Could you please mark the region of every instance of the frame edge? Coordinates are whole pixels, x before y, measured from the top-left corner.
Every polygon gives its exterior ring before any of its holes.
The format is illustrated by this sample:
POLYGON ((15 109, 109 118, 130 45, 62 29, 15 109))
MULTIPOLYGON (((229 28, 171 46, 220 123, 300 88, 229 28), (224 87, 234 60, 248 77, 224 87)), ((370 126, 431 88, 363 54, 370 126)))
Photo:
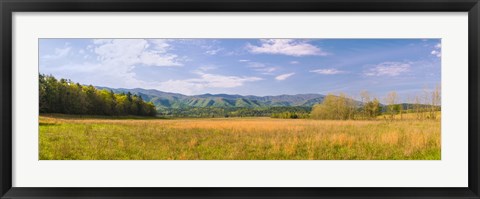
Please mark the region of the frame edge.
POLYGON ((480 106, 478 105, 480 98, 479 99, 480 71, 479 69, 480 65, 480 42, 479 38, 480 30, 480 6, 478 1, 468 12, 468 24, 469 28, 468 32, 469 48, 469 89, 469 155, 468 171, 469 173, 468 185, 470 190, 478 197, 480 196, 479 192, 480 188, 479 181, 480 177, 479 172, 480 142, 479 129, 480 123, 479 125, 480 106))
MULTIPOLYGON (((0 63, 3 65, 0 68, 0 78, 1 76, 0 85, 0 127, 1 131, 0 140, 1 147, 0 148, 0 194, 3 195, 7 193, 12 187, 12 105, 12 86, 12 71, 11 56, 5 56, 6 53, 1 53, 0 58, 0 63)), ((2 24, 0 28, 1 35, 0 40, 1 49, 3 52, 7 52, 11 51, 11 31, 7 32, 12 26, 11 11, 4 1, 0 1, 0 20, 2 24)))
MULTIPOLYGON (((65 192, 68 190, 72 193, 76 193, 78 198, 97 197, 124 197, 129 198, 128 195, 123 195, 107 194, 108 191, 120 190, 123 188, 81 188, 77 189, 43 188, 12 188, 12 93, 12 13, 17 6, 11 5, 21 5, 8 1, 0 0, 0 34, 1 32, 0 43, 3 52, 0 55, 0 62, 2 65, 0 68, 0 97, 0 127, 1 131, 0 140, 0 198, 15 198, 20 197, 32 198, 43 197, 47 198, 54 197, 76 197, 65 192), (66 195, 52 195, 53 191, 61 192, 66 195)), ((431 197, 480 198, 480 186, 479 182, 480 176, 479 170, 480 160, 480 138, 479 134, 480 126, 479 120, 480 110, 479 102, 480 68, 480 35, 480 6, 478 0, 473 1, 468 1, 468 5, 475 2, 468 12, 469 40, 469 110, 469 157, 468 170, 469 174, 468 185, 468 191, 464 189, 457 191, 449 192, 450 194, 442 196, 430 195, 419 195, 416 197, 431 197)), ((193 191, 193 193, 198 193, 199 198, 213 198, 218 191, 193 191)), ((103 6, 99 8, 88 8, 99 11, 110 11, 104 6, 108 4, 113 4, 114 1, 99 1, 103 6)), ((163 197, 172 197, 173 189, 169 191, 164 189, 163 191, 152 191, 148 193, 164 193, 163 197)), ((61 6, 49 8, 45 5, 38 9, 38 10, 47 11, 62 10, 61 6)), ((259 194, 253 198, 266 197, 273 197, 266 194, 257 192, 259 190, 268 190, 268 188, 261 188, 250 193, 256 192, 259 194)), ((70 3, 79 1, 66 1, 69 3, 63 3, 59 1, 44 1, 47 4, 60 4, 64 5, 70 3)), ((305 197, 326 197, 321 195, 319 191, 308 191, 306 192, 319 194, 305 197)), ((451 9, 457 11, 466 7, 467 2, 462 1, 463 5, 451 9)), ((126 188, 134 193, 144 190, 147 191, 150 189, 139 188, 135 190, 131 188, 126 188)), ((74 11, 79 11, 86 8, 75 8, 68 6, 67 10, 74 11)), ((446 10, 449 8, 443 7, 437 7, 433 10, 446 10)), ((339 196, 339 198, 352 197, 355 195, 346 194, 346 196, 339 196)), ((24 10, 27 11, 37 10, 33 6, 24 10)), ((291 196, 284 196, 278 195, 275 197, 290 198, 296 198, 291 196)), ((178 198, 194 198, 191 195, 186 197, 178 196, 178 198)), ((42 1, 29 1, 37 5, 42 1)), ((129 9, 140 9, 137 5, 129 9)), ((348 3, 342 0, 340 4, 345 5, 348 3)), ((429 11, 422 7, 419 11, 429 11)), ((383 196, 374 194, 372 197, 381 197, 383 196)), ((359 195, 356 197, 369 197, 366 195, 359 195)), ((407 195, 398 197, 412 197, 407 195)), ((178 193, 182 190, 177 188, 178 193)), ((393 197, 388 195, 382 195, 388 197, 393 197)), ((400 11, 406 8, 399 8, 400 11)), ((143 197, 153 197, 151 195, 143 197)), ((83 3, 91 2, 90 0, 83 3)), ((143 196, 137 195, 138 198, 143 196)), ((428 1, 420 1, 425 3, 428 1)), ((354 9, 362 9, 358 7, 354 9)), ((23 3, 26 1, 19 1, 23 3)))

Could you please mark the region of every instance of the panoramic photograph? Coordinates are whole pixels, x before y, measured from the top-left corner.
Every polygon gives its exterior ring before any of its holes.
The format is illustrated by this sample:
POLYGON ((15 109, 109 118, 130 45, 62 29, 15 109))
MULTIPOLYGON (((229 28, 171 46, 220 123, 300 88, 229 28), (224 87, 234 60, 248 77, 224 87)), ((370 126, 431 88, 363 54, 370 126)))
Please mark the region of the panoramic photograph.
POLYGON ((55 39, 38 39, 39 45, 39 160, 441 160, 441 39, 431 38, 407 39, 313 39, 291 38, 228 39, 218 38, 196 39, 172 39, 150 38, 126 39, 93 38, 85 39, 69 38, 55 39))

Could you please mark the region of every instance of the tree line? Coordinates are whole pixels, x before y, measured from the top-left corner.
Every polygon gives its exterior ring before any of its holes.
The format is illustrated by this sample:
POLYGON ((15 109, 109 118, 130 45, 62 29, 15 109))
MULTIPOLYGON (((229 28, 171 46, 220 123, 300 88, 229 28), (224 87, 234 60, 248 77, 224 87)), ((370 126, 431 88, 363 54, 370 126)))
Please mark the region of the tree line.
POLYGON ((309 113, 301 112, 284 112, 280 113, 273 113, 271 116, 271 118, 291 119, 303 119, 310 118, 310 114, 309 113))
POLYGON ((144 101, 141 96, 133 95, 130 92, 126 93, 116 94, 110 90, 100 90, 91 85, 87 86, 79 84, 63 78, 58 80, 54 76, 39 74, 39 109, 40 113, 51 113, 74 114, 100 115, 115 116, 127 115, 150 116, 154 116, 157 114, 156 109, 153 103, 144 101))
POLYGON ((261 117, 278 116, 278 118, 283 117, 282 113, 288 113, 289 119, 294 112, 298 119, 302 115, 308 115, 312 109, 311 107, 295 106, 291 107, 257 107, 253 108, 243 107, 199 107, 177 108, 162 108, 158 111, 158 115, 166 117, 181 117, 200 118, 204 118, 211 117, 209 118, 230 117, 261 117))
POLYGON ((344 94, 337 96, 331 94, 327 95, 322 103, 314 105, 310 116, 314 119, 343 120, 349 120, 362 119, 369 120, 374 119, 383 114, 383 118, 387 120, 403 119, 403 113, 411 113, 415 115, 416 119, 437 119, 438 117, 437 113, 441 110, 441 89, 439 85, 431 91, 424 89, 422 96, 417 96, 408 99, 409 103, 399 103, 400 96, 394 91, 388 93, 385 99, 386 104, 382 105, 378 98, 372 98, 367 90, 360 93, 361 102, 357 101, 350 97, 344 94))

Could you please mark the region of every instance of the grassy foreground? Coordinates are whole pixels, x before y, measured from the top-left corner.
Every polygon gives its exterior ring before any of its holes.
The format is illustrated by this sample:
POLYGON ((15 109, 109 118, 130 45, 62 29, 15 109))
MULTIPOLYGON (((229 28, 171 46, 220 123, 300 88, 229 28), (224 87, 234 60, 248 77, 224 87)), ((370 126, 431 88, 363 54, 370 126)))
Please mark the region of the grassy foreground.
POLYGON ((303 119, 240 118, 204 119, 147 119, 137 118, 133 119, 117 118, 79 118, 73 116, 55 115, 41 115, 40 119, 39 158, 43 160, 171 160, 175 159, 188 160, 404 160, 408 159, 423 160, 441 160, 440 120, 406 120, 389 122, 384 120, 370 121, 327 121, 303 119))

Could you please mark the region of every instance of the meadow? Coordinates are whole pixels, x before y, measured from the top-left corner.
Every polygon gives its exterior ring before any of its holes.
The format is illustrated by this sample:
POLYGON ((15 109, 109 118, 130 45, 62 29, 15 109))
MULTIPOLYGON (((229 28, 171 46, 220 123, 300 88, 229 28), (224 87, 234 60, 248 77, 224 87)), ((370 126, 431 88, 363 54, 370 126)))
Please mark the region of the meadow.
POLYGON ((134 118, 124 117, 82 117, 54 114, 41 114, 39 124, 39 160, 46 160, 441 160, 441 141, 440 120, 416 120, 406 114, 402 120, 330 120, 258 118, 209 118, 191 119, 187 118, 171 119, 134 118))

